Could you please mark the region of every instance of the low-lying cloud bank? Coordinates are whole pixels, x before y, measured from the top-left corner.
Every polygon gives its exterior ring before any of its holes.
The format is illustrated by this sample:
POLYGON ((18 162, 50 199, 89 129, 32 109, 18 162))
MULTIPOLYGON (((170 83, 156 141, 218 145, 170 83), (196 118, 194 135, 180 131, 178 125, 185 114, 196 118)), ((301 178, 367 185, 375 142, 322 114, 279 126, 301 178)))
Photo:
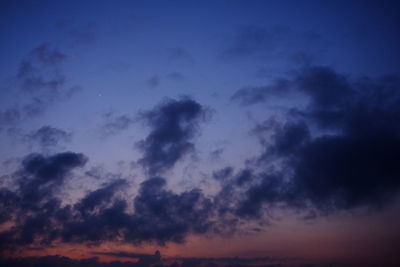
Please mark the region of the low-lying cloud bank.
POLYGON ((22 258, 6 259, 0 260, 1 266, 14 267, 31 267, 48 266, 71 267, 75 266, 108 267, 161 267, 242 267, 256 266, 254 264, 260 267, 277 267, 286 266, 283 264, 270 262, 276 262, 276 260, 267 257, 261 258, 191 258, 161 258, 161 254, 157 251, 154 255, 146 254, 134 254, 124 253, 120 255, 122 253, 95 253, 98 255, 113 256, 119 258, 129 258, 136 259, 136 262, 128 261, 122 261, 102 262, 96 257, 78 260, 71 259, 67 257, 59 256, 30 257, 22 258), (270 264, 262 264, 268 262, 270 264))

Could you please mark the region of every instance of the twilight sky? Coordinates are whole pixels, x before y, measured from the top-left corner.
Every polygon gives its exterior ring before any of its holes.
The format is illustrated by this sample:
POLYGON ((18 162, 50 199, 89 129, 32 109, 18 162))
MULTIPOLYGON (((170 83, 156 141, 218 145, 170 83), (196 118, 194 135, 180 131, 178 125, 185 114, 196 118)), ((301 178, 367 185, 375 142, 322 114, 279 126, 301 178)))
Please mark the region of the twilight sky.
POLYGON ((60 266, 121 266, 114 261, 129 261, 131 266, 320 266, 395 266, 400 260, 397 250, 400 246, 400 124, 400 5, 395 1, 76 1, 22 1, 0 0, 0 261, 17 266, 43 266, 44 262, 60 266), (13 260, 29 256, 39 257, 13 260))

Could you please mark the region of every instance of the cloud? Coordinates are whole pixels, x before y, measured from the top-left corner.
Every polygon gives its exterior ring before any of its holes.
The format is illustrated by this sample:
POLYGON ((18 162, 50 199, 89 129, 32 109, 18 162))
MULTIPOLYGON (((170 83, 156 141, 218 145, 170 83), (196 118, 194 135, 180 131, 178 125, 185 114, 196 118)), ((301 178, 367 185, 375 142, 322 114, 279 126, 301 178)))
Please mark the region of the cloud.
POLYGON ((129 128, 135 121, 135 119, 134 119, 128 115, 122 114, 124 115, 117 115, 116 116, 114 112, 107 112, 104 116, 104 118, 105 122, 101 125, 100 132, 101 130, 101 135, 105 137, 117 134, 129 128))
POLYGON ((67 132, 63 130, 47 125, 36 130, 25 136, 28 142, 33 143, 31 144, 36 144, 45 149, 47 148, 54 147, 62 143, 66 143, 70 142, 72 137, 72 133, 67 132))
POLYGON ((166 100, 152 110, 144 113, 141 116, 150 127, 152 132, 143 140, 138 143, 139 148, 144 152, 144 157, 139 161, 151 175, 165 171, 173 167, 178 160, 188 153, 194 150, 194 145, 191 141, 198 130, 198 125, 204 118, 206 112, 205 108, 192 99, 187 98, 183 98, 179 100, 166 100))
MULTIPOLYGON (((280 262, 276 259, 273 259, 269 257, 253 258, 226 257, 226 258, 160 258, 160 252, 156 251, 154 255, 148 254, 139 254, 124 252, 92 252, 92 255, 99 256, 110 256, 120 258, 139 258, 139 262, 123 262, 119 261, 107 262, 100 262, 98 258, 74 259, 57 255, 53 256, 14 258, 1 259, 0 262, 5 266, 57 266, 82 266, 105 267, 118 267, 122 266, 131 267, 147 267, 152 266, 169 267, 184 267, 188 266, 192 267, 196 266, 203 267, 209 267, 220 266, 227 267, 236 266, 247 267, 254 266, 255 263, 262 264, 267 262, 271 263, 262 265, 265 267, 279 267, 284 265, 270 262, 280 262), (167 262, 172 260, 176 261, 171 264, 167 262)), ((279 260, 283 262, 286 260, 279 260)))
POLYGON ((18 180, 20 193, 23 199, 28 204, 35 204, 42 199, 52 194, 57 187, 61 186, 70 171, 75 168, 84 166, 88 160, 83 154, 79 154, 71 152, 65 152, 47 157, 36 153, 28 155, 23 159, 21 168, 15 175, 18 180))
POLYGON ((93 213, 98 209, 102 209, 106 204, 110 203, 112 198, 118 189, 120 189, 128 183, 124 179, 119 179, 106 185, 105 186, 87 194, 80 202, 75 205, 75 209, 79 211, 83 216, 87 216, 93 213))
POLYGON ((156 259, 154 260, 160 261, 160 259, 161 255, 159 251, 156 251, 155 254, 151 254, 135 253, 120 251, 115 251, 111 252, 93 252, 90 254, 97 255, 101 255, 114 257, 121 258, 126 258, 143 259, 147 258, 152 259, 156 259))
POLYGON ((177 193, 168 189, 166 179, 158 175, 170 169, 188 153, 194 149, 193 139, 198 131, 199 123, 203 121, 206 109, 192 99, 166 100, 151 110, 140 114, 141 119, 149 126, 150 131, 146 138, 138 143, 144 154, 140 162, 149 174, 148 179, 141 183, 136 195, 128 197, 121 192, 130 185, 123 177, 115 177, 100 187, 86 194, 75 203, 64 203, 57 193, 62 190, 66 180, 77 169, 85 165, 87 158, 81 154, 68 152, 51 155, 31 154, 22 159, 18 170, 12 175, 14 187, 0 189, 0 221, 14 226, 0 232, 0 247, 11 251, 17 247, 29 245, 49 246, 55 242, 74 243, 97 245, 107 241, 115 241, 134 244, 151 243, 165 246, 168 242, 183 243, 188 235, 227 234, 243 229, 246 222, 268 224, 271 209, 282 207, 304 212, 304 219, 312 219, 321 214, 363 207, 380 208, 389 204, 400 191, 399 171, 400 129, 395 122, 399 122, 400 80, 396 75, 373 79, 364 77, 359 79, 338 73, 329 67, 312 67, 300 70, 287 79, 290 85, 289 89, 305 96, 309 103, 303 107, 287 111, 285 120, 280 121, 270 118, 255 128, 252 133, 259 137, 262 153, 246 162, 246 167, 237 171, 231 166, 214 171, 212 176, 220 182, 220 191, 213 196, 206 196, 196 188, 177 193))
POLYGON ((20 201, 18 196, 13 192, 5 188, 0 188, 0 224, 1 224, 8 221, 13 218, 12 217, 19 202, 20 201))
MULTIPOLYGON (((107 241, 113 241, 124 242, 138 245, 144 242, 164 245, 168 242, 183 243, 188 234, 204 234, 214 228, 213 215, 213 206, 210 199, 206 198, 199 189, 175 193, 166 189, 166 182, 164 178, 158 177, 150 178, 141 184, 137 195, 132 199, 133 211, 128 208, 127 199, 122 197, 120 192, 129 185, 126 180, 120 178, 102 185, 100 188, 88 193, 74 204, 63 203, 57 192, 62 189, 65 181, 74 169, 81 167, 85 164, 87 159, 83 155, 70 152, 66 152, 47 157, 37 154, 28 155, 21 163, 21 168, 13 177, 18 188, 14 191, 2 187, 0 191, 1 223, 9 223, 12 227, 0 230, 0 246, 3 251, 14 251, 25 246, 37 246, 42 247, 51 246, 54 242, 77 243, 92 245, 98 245, 107 241)), ((146 257, 141 258, 147 261, 146 257)))
POLYGON ((57 49, 52 47, 48 43, 44 43, 32 50, 28 55, 20 64, 16 77, 21 86, 21 89, 27 92, 34 93, 40 91, 44 91, 48 94, 57 94, 65 82, 65 77, 61 71, 62 65, 66 59, 66 55, 57 49))
POLYGON ((290 81, 283 79, 278 79, 270 86, 246 87, 238 90, 232 95, 231 100, 238 101, 241 105, 246 106, 265 102, 269 102, 276 97, 283 97, 287 96, 290 91, 290 81))
POLYGON ((132 229, 136 237, 135 239, 154 240, 162 245, 166 242, 173 242, 182 243, 188 233, 204 234, 210 230, 212 226, 212 222, 211 218, 212 212, 212 206, 210 200, 204 197, 200 191, 196 189, 178 194, 165 190, 165 180, 159 177, 155 177, 143 182, 139 194, 134 200, 135 216, 135 220, 138 224, 138 230, 132 229))
POLYGON ((41 114, 56 101, 66 100, 81 89, 77 86, 69 86, 63 68, 67 56, 61 51, 53 46, 49 43, 44 43, 31 50, 22 60, 14 78, 15 88, 9 88, 8 92, 19 96, 14 98, 15 102, 0 110, 0 127, 10 127, 24 120, 41 114))
POLYGON ((14 192, 4 188, 1 189, 1 198, 5 197, 8 199, 1 199, 1 205, 7 210, 11 211, 6 217, 2 216, 3 222, 11 223, 12 227, 4 229, 0 234, 0 246, 1 250, 8 249, 14 250, 18 245, 23 245, 32 244, 36 242, 45 245, 50 243, 56 237, 60 222, 59 216, 62 212, 60 206, 61 200, 54 197, 54 195, 62 186, 65 180, 75 168, 84 166, 87 160, 84 155, 70 152, 66 152, 48 156, 44 156, 40 154, 31 154, 27 156, 22 160, 20 168, 13 176, 17 188, 14 192))
POLYGON ((211 267, 223 266, 224 267, 248 267, 253 266, 274 267, 285 266, 281 264, 267 264, 265 263, 278 262, 284 262, 284 259, 274 259, 270 257, 256 257, 252 258, 230 257, 210 258, 202 257, 204 258, 198 257, 191 257, 193 258, 185 257, 178 257, 174 258, 167 259, 169 260, 174 260, 182 263, 180 265, 176 262, 169 266, 174 267, 178 266, 184 267, 188 266, 211 267))
POLYGON ((222 181, 223 181, 232 175, 233 171, 233 168, 231 167, 226 167, 224 168, 213 172, 212 177, 217 180, 222 181))
POLYGON ((327 212, 339 209, 351 209, 359 207, 369 207, 380 208, 390 203, 400 190, 400 173, 397 167, 400 162, 396 155, 400 152, 400 130, 397 123, 400 118, 400 77, 391 75, 375 79, 365 77, 357 79, 337 72, 328 67, 315 66, 301 70, 290 79, 291 89, 307 96, 310 102, 304 109, 293 109, 288 112, 285 122, 266 123, 271 127, 259 127, 257 131, 267 131, 272 138, 260 140, 265 151, 258 157, 258 164, 267 171, 252 178, 257 183, 246 191, 246 196, 238 208, 238 214, 257 217, 265 206, 281 203, 294 208, 307 208, 311 205, 321 212, 327 212))

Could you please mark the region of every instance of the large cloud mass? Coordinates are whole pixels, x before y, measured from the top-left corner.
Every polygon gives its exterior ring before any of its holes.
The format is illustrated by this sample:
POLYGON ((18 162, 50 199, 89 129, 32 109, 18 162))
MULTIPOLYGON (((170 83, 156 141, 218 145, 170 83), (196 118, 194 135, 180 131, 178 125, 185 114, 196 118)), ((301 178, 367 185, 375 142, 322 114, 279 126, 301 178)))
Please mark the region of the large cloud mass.
MULTIPOLYGON (((268 143, 263 140, 264 153, 257 159, 259 166, 265 168, 273 162, 280 161, 280 167, 268 175, 264 175, 256 179, 260 182, 248 190, 245 205, 238 210, 242 213, 258 214, 261 204, 284 203, 295 207, 312 205, 320 210, 347 209, 364 206, 375 207, 382 207, 396 195, 400 188, 400 161, 398 156, 400 152, 400 79, 396 76, 388 76, 377 79, 363 78, 357 79, 335 72, 332 68, 316 66, 304 69, 286 81, 285 90, 289 90, 293 93, 303 93, 310 101, 304 109, 289 109, 286 121, 266 120, 265 124, 256 128, 260 136, 273 133, 268 143)), ((235 94, 235 99, 244 98, 241 103, 254 104, 246 100, 254 93, 259 94, 259 90, 243 89, 235 94)), ((281 90, 281 83, 276 83, 277 89, 273 85, 265 88, 265 94, 274 94, 274 90, 281 90)))

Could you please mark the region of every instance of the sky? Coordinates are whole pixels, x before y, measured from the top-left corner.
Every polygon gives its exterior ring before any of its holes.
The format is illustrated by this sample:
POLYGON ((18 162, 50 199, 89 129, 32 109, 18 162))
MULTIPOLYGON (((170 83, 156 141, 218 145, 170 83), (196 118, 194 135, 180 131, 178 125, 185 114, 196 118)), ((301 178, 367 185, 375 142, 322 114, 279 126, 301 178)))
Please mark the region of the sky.
POLYGON ((90 1, 0 0, 0 262, 10 266, 283 266, 396 266, 400 261, 398 250, 400 246, 400 134, 400 4, 396 1, 271 1, 90 1))

